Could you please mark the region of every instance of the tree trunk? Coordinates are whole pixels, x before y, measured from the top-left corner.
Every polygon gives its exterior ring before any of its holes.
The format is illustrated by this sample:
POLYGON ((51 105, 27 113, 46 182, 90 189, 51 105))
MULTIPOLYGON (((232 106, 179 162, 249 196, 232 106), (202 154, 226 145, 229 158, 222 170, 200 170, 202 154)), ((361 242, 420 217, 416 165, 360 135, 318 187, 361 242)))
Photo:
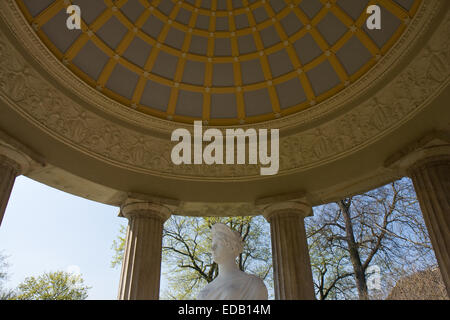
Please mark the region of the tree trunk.
POLYGON ((352 224, 350 211, 351 199, 349 199, 347 203, 343 200, 339 201, 339 207, 341 208, 343 216, 345 221, 346 239, 353 268, 355 276, 356 286, 358 291, 359 299, 362 300, 368 300, 368 290, 366 282, 365 271, 363 267, 359 253, 358 247, 354 237, 353 225, 352 224))

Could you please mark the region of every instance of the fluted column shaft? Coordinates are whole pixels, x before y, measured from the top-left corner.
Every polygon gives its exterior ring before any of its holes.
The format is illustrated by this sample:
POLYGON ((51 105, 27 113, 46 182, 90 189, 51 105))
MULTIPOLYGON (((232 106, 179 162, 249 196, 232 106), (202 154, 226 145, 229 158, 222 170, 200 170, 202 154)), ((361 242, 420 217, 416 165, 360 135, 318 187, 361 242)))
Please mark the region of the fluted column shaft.
POLYGON ((9 159, 5 157, 0 155, 0 226, 3 218, 16 177, 19 175, 20 167, 16 163, 9 159))
POLYGON ((163 225, 170 215, 169 209, 162 205, 150 203, 136 202, 130 202, 121 208, 123 216, 127 217, 129 221, 127 232, 124 256, 118 298, 121 300, 158 300, 159 298, 161 267, 162 239, 163 225))
POLYGON ((264 214, 271 226, 272 253, 273 259, 273 266, 275 290, 275 299, 280 300, 311 300, 315 299, 314 289, 310 259, 304 223, 304 218, 312 212, 311 206, 301 203, 288 203, 284 204, 276 204, 265 209, 264 214))
POLYGON ((450 297, 450 155, 433 157, 421 161, 409 169, 409 174, 412 179, 424 218, 431 240, 440 269, 447 291, 450 297))

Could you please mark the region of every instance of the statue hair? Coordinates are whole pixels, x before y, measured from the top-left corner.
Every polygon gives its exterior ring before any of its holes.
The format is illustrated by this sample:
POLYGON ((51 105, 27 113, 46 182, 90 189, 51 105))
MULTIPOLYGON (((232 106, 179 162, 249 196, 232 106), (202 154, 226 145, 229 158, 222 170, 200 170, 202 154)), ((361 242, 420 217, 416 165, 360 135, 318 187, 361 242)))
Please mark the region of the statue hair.
POLYGON ((240 235, 238 232, 233 230, 224 224, 220 223, 217 223, 212 226, 212 231, 213 237, 217 238, 219 241, 232 250, 233 253, 237 256, 243 252, 244 244, 240 235))

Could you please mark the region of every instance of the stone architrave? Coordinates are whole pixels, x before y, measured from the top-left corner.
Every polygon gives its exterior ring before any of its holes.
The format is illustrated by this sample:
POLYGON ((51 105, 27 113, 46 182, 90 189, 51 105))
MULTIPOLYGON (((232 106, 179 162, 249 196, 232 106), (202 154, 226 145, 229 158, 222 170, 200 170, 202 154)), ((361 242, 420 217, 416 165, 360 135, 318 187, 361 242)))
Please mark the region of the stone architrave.
POLYGON ((270 222, 271 230, 272 249, 275 291, 275 299, 280 300, 314 300, 315 298, 311 266, 304 223, 304 218, 312 214, 312 207, 305 202, 289 201, 269 204, 263 210, 265 218, 270 222))
POLYGON ((121 208, 121 215, 129 220, 127 231, 124 256, 123 260, 118 299, 121 300, 159 300, 161 265, 163 224, 171 216, 172 208, 168 205, 162 204, 158 202, 146 201, 128 198, 121 208))

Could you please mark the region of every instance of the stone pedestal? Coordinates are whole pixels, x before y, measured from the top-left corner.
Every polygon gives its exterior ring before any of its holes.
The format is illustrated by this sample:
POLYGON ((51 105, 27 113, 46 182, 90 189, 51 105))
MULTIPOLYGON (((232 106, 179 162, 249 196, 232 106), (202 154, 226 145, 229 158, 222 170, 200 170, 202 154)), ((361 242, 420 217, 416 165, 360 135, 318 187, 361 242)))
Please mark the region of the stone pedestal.
POLYGON ((304 218, 312 213, 312 208, 308 204, 297 202, 286 202, 270 205, 264 208, 264 215, 271 225, 271 232, 275 294, 275 299, 280 300, 311 300, 315 299, 313 280, 309 254, 304 223, 304 218))
POLYGON ((171 213, 169 208, 163 205, 150 202, 142 202, 128 199, 121 209, 121 214, 129 220, 127 232, 118 299, 123 300, 159 300, 161 266, 162 240, 163 223, 169 218, 171 213))
POLYGON ((414 184, 414 186, 433 247, 448 294, 450 297, 450 151, 449 154, 426 158, 418 162, 409 168, 408 172, 414 184))
POLYGON ((20 166, 15 162, 4 156, 0 155, 0 226, 2 221, 12 189, 16 178, 20 172, 20 166))

